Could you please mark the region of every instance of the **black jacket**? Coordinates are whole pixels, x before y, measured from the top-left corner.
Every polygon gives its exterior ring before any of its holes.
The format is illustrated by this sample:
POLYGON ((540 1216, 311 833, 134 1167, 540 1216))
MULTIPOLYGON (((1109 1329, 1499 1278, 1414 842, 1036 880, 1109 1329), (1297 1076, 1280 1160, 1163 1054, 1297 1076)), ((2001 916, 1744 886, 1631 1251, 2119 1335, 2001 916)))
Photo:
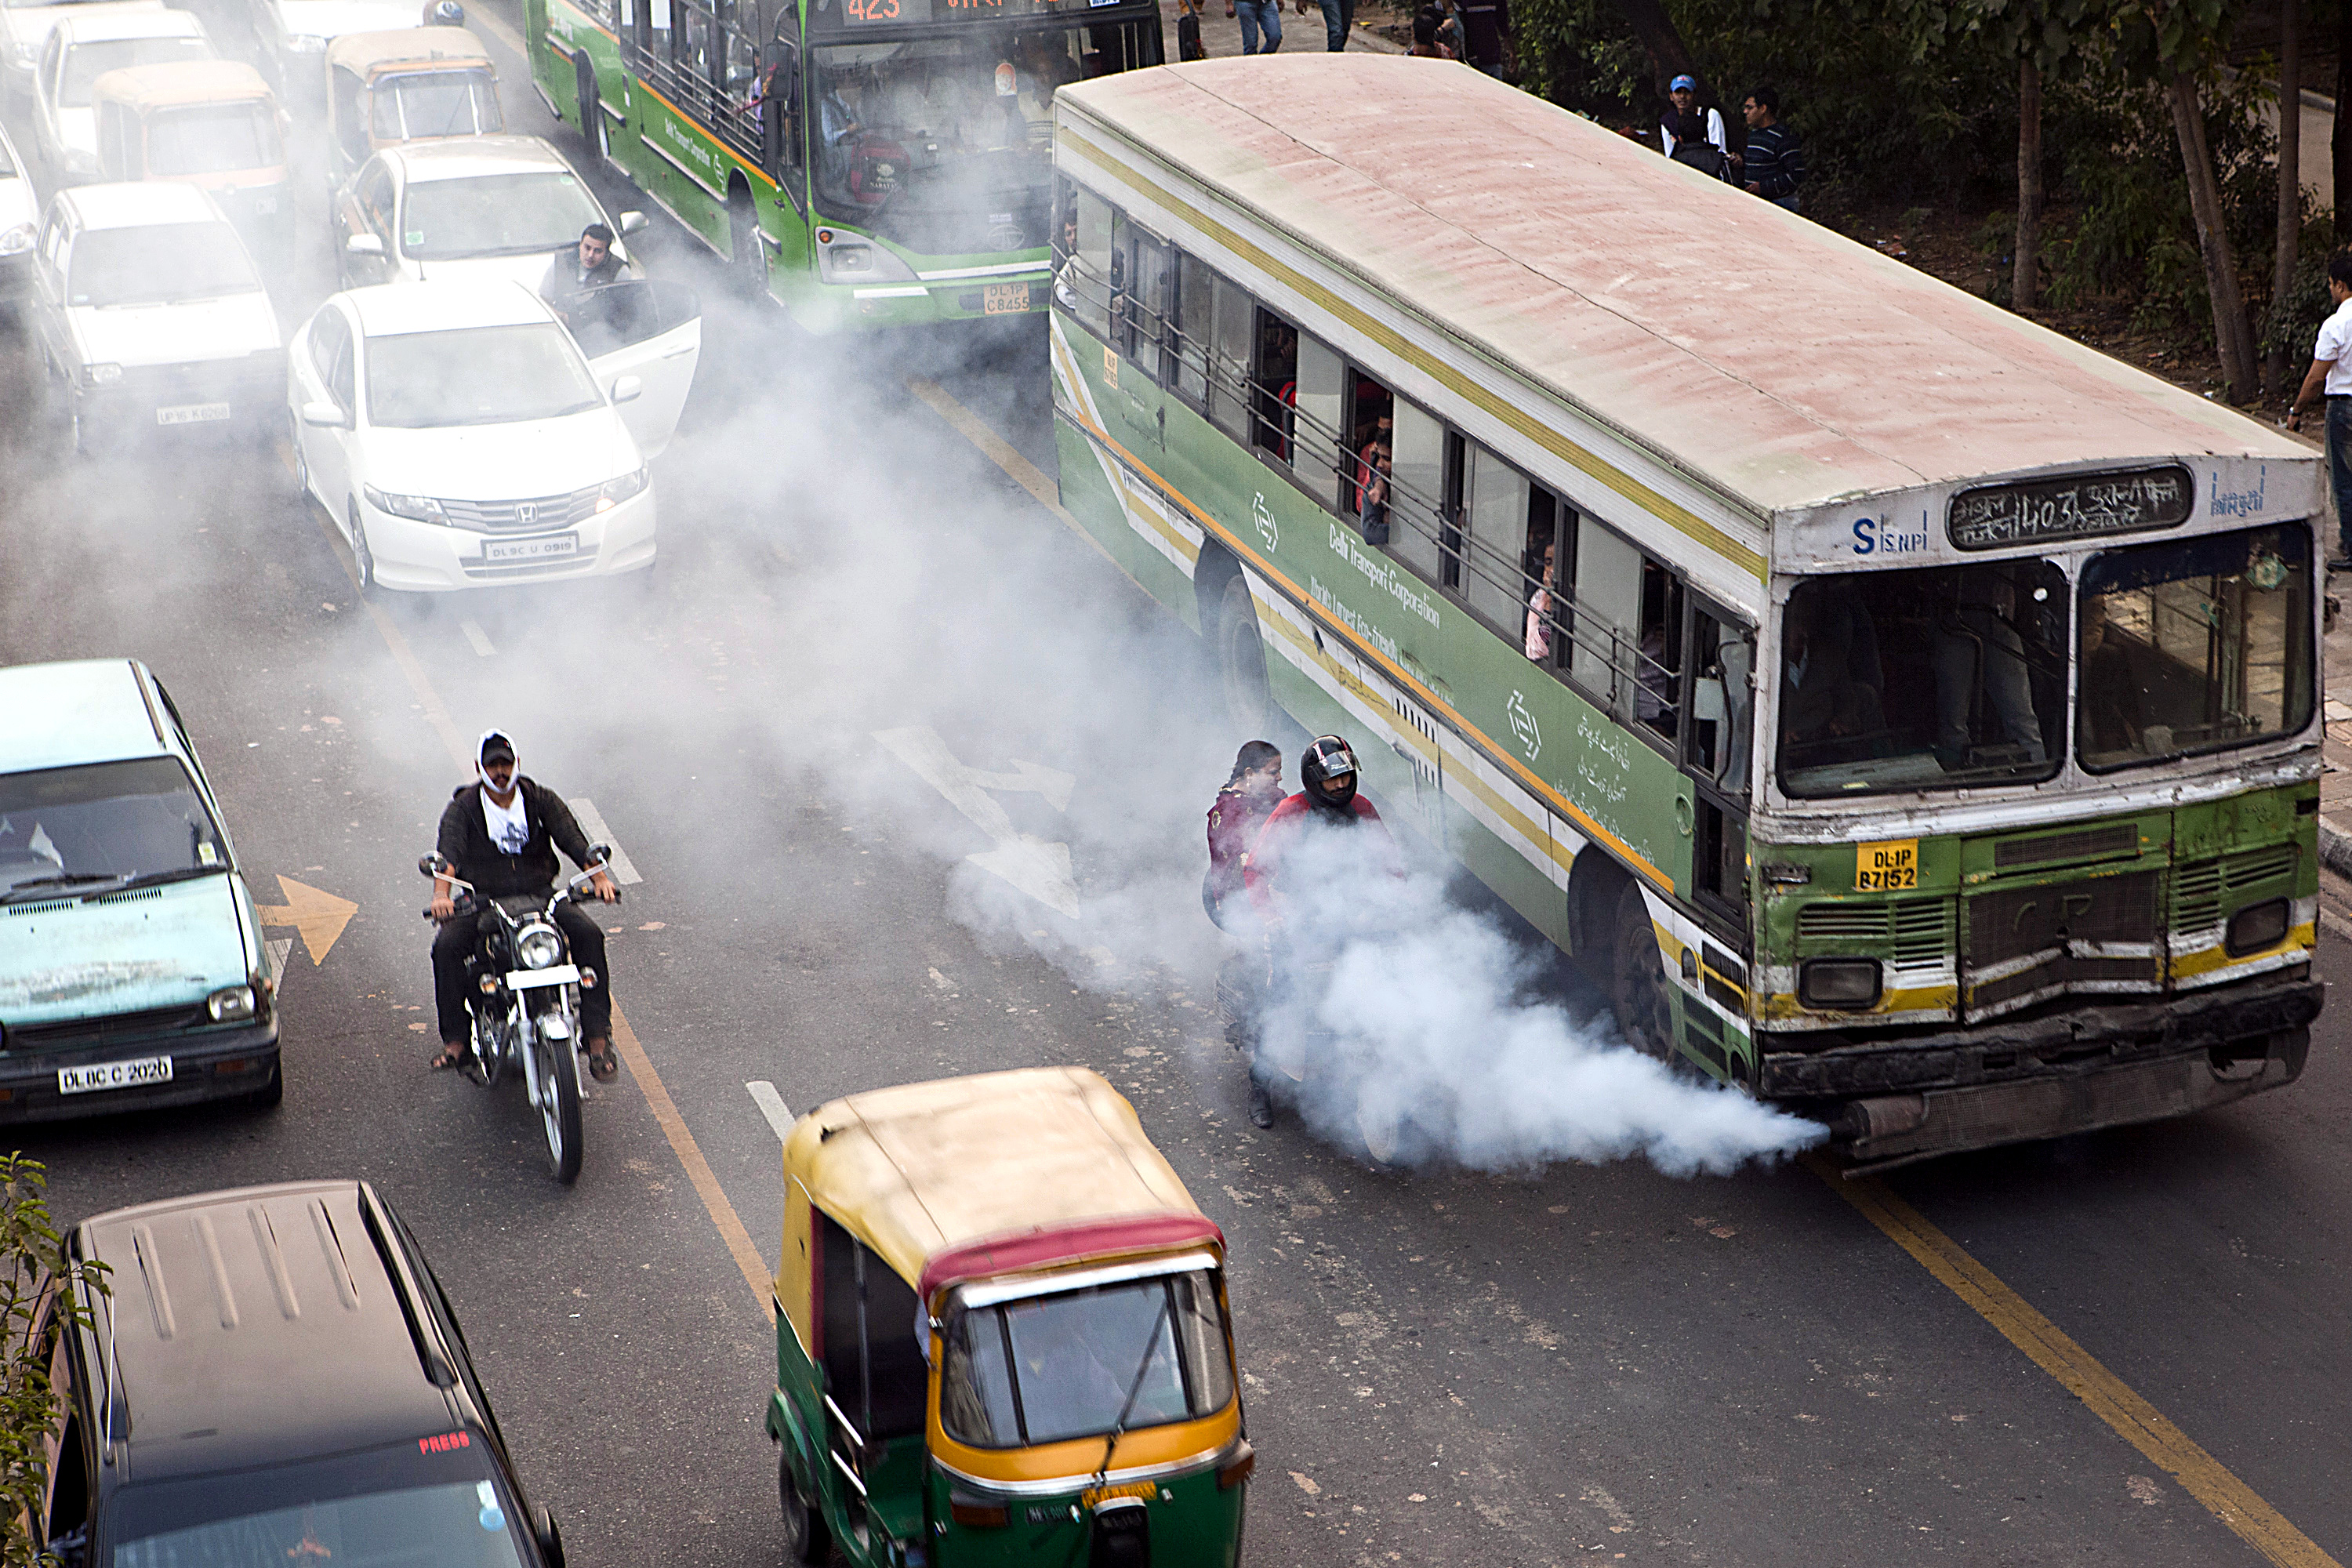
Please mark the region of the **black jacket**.
POLYGON ((439 824, 437 846, 440 854, 451 862, 456 876, 470 883, 484 896, 494 899, 523 894, 545 894, 553 885, 559 873, 557 848, 584 868, 590 846, 564 800, 526 776, 517 778, 530 836, 520 855, 508 855, 490 839, 481 798, 482 785, 478 782, 457 789, 439 824))

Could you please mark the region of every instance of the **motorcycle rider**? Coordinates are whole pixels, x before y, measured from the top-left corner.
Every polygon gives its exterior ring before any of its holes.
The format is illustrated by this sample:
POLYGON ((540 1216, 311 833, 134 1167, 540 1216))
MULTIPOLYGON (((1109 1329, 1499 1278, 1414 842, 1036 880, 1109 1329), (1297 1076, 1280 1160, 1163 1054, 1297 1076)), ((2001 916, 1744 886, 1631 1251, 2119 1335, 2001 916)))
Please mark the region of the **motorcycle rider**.
MULTIPOLYGON (((466 1008, 466 963, 478 939, 476 921, 457 919, 452 878, 465 880, 483 900, 524 895, 544 901, 560 873, 556 849, 587 869, 589 842, 562 798, 517 771, 517 750, 504 731, 485 731, 478 748, 478 782, 456 789, 439 824, 437 846, 448 869, 436 877, 430 913, 439 927, 433 944, 437 1023, 442 1049, 430 1064, 436 1070, 456 1067, 463 1058, 471 1029, 466 1008)), ((591 1073, 599 1083, 616 1079, 619 1065, 610 1045, 611 988, 604 932, 596 921, 568 901, 554 912, 574 963, 596 984, 581 985, 582 1031, 591 1073)), ((617 902, 619 891, 603 865, 594 868, 592 889, 604 903, 617 902)))
MULTIPOLYGON (((1297 890, 1287 887, 1283 865, 1309 833, 1370 829, 1374 837, 1363 845, 1378 863, 1401 872, 1393 840, 1376 808, 1358 793, 1358 764, 1347 741, 1336 735, 1317 736, 1301 754, 1299 765, 1301 790, 1286 798, 1270 814, 1243 863, 1243 880, 1265 938, 1264 988, 1258 1009, 1270 1005, 1286 982, 1281 971, 1289 947, 1284 920, 1297 890)), ((1260 1129, 1272 1125, 1273 1103, 1260 1067, 1252 1027, 1249 1118, 1260 1129)))

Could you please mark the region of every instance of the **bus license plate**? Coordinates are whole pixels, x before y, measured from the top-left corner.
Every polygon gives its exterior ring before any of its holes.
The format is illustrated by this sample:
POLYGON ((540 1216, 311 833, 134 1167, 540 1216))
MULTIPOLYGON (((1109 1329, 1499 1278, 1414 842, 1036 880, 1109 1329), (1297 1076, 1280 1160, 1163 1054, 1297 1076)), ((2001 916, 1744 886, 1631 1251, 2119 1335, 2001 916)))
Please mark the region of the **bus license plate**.
POLYGON ((1916 889, 1918 867, 1918 841, 1915 839, 1873 842, 1858 844, 1854 889, 1861 891, 1894 891, 1916 889))
POLYGON ((989 315, 1028 312, 1032 307, 1032 288, 1028 283, 990 284, 984 289, 983 303, 984 314, 989 315))
POLYGON ((173 1078, 173 1059, 169 1055, 58 1069, 58 1093, 65 1095, 169 1082, 173 1078))
POLYGON ((508 542, 487 541, 483 547, 483 559, 488 563, 525 562, 565 557, 576 553, 578 547, 576 534, 567 534, 559 536, 508 542))
POLYGON ((159 426, 170 426, 226 420, 231 417, 231 406, 226 401, 200 404, 162 406, 155 411, 159 426))

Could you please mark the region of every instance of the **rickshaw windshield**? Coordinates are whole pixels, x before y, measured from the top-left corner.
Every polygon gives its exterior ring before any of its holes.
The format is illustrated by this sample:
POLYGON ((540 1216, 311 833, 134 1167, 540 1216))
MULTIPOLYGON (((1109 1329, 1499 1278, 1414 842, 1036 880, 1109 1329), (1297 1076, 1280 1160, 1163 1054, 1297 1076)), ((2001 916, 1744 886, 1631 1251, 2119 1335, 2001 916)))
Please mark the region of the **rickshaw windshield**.
POLYGON ((948 1332, 940 1406, 947 1436, 973 1447, 1007 1448, 1102 1436, 1121 1426, 1129 1430, 1204 1417, 1222 1410, 1234 1397, 1233 1368, 1213 1275, 1209 1270, 1197 1270, 970 1309, 956 1316, 948 1332))

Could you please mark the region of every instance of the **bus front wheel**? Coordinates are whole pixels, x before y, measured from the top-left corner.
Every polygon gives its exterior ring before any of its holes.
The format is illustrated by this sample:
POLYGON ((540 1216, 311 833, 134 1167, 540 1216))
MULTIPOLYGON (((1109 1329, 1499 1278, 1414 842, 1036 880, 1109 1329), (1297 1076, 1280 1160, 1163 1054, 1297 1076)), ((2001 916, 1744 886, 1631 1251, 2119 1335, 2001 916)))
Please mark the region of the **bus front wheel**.
POLYGON ((585 152, 592 164, 601 164, 607 157, 606 135, 597 78, 592 62, 584 51, 575 58, 575 83, 579 133, 585 152))
POLYGON ((730 206, 730 270, 743 299, 756 303, 767 292, 768 261, 760 229, 756 206, 749 193, 739 189, 730 206))
POLYGON ((1227 713, 1238 730, 1254 733, 1264 728, 1269 700, 1265 656, 1255 604, 1244 576, 1237 571, 1225 584, 1217 611, 1214 648, 1227 713))
POLYGON ((1610 997, 1616 1023, 1629 1044, 1643 1053, 1671 1062, 1675 1058, 1672 1021, 1656 935, 1640 885, 1628 879, 1619 895, 1611 945, 1610 997))

